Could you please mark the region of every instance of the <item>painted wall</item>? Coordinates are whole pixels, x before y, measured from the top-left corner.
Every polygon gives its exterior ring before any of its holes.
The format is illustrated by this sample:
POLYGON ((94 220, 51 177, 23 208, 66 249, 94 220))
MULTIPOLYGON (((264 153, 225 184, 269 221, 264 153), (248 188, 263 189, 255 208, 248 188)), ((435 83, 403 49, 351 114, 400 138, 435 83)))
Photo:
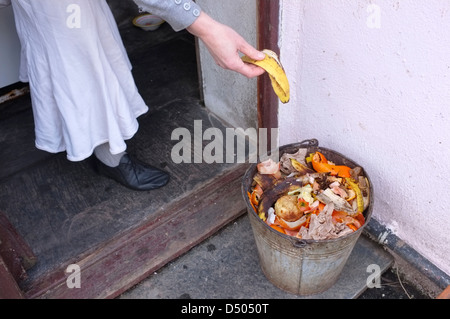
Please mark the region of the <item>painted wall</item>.
MULTIPOLYGON (((252 127, 257 128, 257 98, 256 91, 257 79, 248 79, 239 74, 221 69, 214 61, 207 51, 204 45, 200 42, 199 48, 203 87, 204 98, 206 107, 233 127, 237 127, 245 129, 252 127)), ((256 0, 238 0, 228 1, 206 0, 197 0, 197 2, 206 13, 218 21, 231 27, 235 30, 251 44, 256 47, 257 40, 256 35, 257 24, 256 21, 256 0)))
POLYGON ((281 145, 316 137, 322 146, 337 150, 364 166, 373 181, 375 193, 374 217, 443 271, 450 275, 450 180, 449 176, 450 148, 450 1, 444 0, 417 1, 413 0, 338 0, 328 1, 306 0, 300 1, 282 0, 281 17, 281 59, 291 81, 292 99, 289 105, 280 105, 279 116, 281 145))

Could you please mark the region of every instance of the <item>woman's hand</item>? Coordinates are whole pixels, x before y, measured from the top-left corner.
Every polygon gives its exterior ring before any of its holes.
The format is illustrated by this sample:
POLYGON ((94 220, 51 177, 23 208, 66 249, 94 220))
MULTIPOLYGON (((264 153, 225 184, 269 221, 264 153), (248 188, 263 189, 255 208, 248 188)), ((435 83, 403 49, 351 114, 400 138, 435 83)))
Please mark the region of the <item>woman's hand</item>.
POLYGON ((198 19, 190 26, 186 29, 191 33, 201 39, 218 65, 223 68, 237 72, 249 78, 260 76, 265 72, 262 68, 251 64, 247 64, 242 61, 239 55, 240 52, 256 60, 261 60, 265 58, 265 54, 257 50, 252 46, 246 42, 244 38, 231 28, 216 21, 203 12, 202 12, 198 19))

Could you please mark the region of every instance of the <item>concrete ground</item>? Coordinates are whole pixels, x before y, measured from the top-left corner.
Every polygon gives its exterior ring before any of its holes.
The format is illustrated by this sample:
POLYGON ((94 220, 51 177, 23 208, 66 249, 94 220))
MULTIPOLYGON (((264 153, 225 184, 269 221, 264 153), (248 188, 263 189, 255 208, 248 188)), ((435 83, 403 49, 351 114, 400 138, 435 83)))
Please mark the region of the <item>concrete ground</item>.
POLYGON ((283 291, 271 283, 262 272, 253 234, 248 216, 245 214, 211 237, 182 256, 162 268, 133 288, 121 295, 119 299, 267 299, 301 299, 306 298, 347 299, 351 298, 368 299, 406 299, 410 298, 421 299, 428 297, 410 284, 402 281, 393 268, 393 257, 378 245, 363 235, 359 239, 337 283, 324 293, 310 296, 299 296, 283 291), (367 288, 367 280, 371 273, 366 271, 369 264, 379 264, 381 269, 380 288, 367 288))

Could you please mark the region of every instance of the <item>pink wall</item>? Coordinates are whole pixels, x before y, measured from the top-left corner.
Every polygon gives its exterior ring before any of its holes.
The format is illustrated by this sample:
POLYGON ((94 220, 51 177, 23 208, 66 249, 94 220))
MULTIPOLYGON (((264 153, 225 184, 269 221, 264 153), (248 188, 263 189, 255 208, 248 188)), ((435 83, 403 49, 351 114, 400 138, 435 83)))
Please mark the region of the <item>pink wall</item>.
POLYGON ((281 59, 291 83, 291 102, 287 105, 280 105, 279 117, 281 145, 316 137, 322 146, 341 152, 364 166, 373 181, 375 192, 374 217, 446 273, 450 274, 450 96, 450 1, 444 0, 417 1, 413 0, 384 0, 326 1, 309 0, 295 1, 281 0, 281 59))

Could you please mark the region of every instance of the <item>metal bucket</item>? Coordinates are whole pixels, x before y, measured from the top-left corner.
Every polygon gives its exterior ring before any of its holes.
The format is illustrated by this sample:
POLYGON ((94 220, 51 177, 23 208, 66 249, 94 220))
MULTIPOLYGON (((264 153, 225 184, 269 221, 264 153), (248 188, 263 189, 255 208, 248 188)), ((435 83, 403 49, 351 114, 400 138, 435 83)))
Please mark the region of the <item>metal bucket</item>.
MULTIPOLYGON (((373 205, 373 186, 367 173, 363 170, 363 174, 367 177, 370 187, 370 202, 363 214, 366 220, 365 224, 356 231, 340 238, 325 240, 304 240, 283 234, 273 229, 260 219, 253 209, 247 195, 252 185, 253 177, 257 171, 256 163, 247 170, 243 179, 242 190, 255 239, 262 270, 269 281, 282 290, 298 295, 310 295, 322 293, 332 287, 338 279, 360 235, 370 219, 373 205)), ((325 148, 320 148, 317 140, 313 139, 294 144, 287 145, 280 148, 280 156, 285 153, 295 153, 301 148, 307 148, 307 154, 317 151, 322 152, 326 158, 339 165, 346 165, 352 168, 359 165, 340 154, 325 148)))

